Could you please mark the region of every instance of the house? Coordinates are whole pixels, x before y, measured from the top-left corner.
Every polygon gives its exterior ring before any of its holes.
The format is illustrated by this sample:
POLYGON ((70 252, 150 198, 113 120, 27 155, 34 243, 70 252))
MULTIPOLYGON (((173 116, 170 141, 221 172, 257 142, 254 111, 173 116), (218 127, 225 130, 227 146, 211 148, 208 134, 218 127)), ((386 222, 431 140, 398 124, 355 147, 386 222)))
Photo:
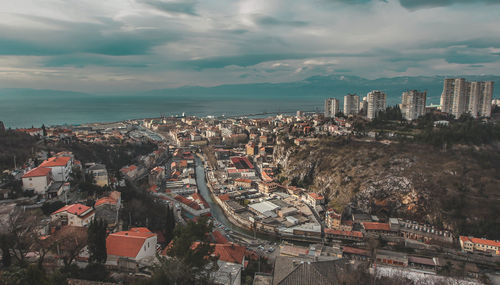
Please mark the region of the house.
POLYGON ((238 178, 234 180, 234 185, 237 187, 246 188, 250 188, 252 185, 252 180, 248 179, 240 178, 238 178))
POLYGON ((500 255, 500 241, 490 240, 479 238, 472 237, 468 236, 460 236, 459 238, 461 247, 463 251, 468 252, 474 252, 476 251, 498 255, 500 255))
POLYGON ((87 173, 88 173, 92 176, 94 184, 103 187, 109 184, 108 173, 104 164, 94 164, 87 169, 87 173))
POLYGON ((78 204, 67 205, 52 213, 51 216, 51 220, 54 221, 58 220, 62 221, 62 225, 77 226, 82 227, 86 226, 93 220, 95 216, 95 212, 93 208, 77 203, 78 204))
POLYGON ((156 253, 157 238, 157 234, 153 233, 148 229, 144 227, 132 228, 127 231, 122 231, 109 234, 106 240, 106 246, 108 259, 107 263, 117 263, 120 258, 128 259, 137 262, 147 258, 149 259, 154 257, 156 253))
POLYGON ((362 225, 365 231, 368 235, 397 235, 397 232, 393 231, 390 226, 389 223, 369 222, 363 222, 362 225))
POLYGON ((311 205, 311 206, 315 206, 320 205, 324 203, 324 197, 320 194, 313 192, 309 192, 311 193, 307 193, 305 197, 307 203, 311 205))
POLYGON ((50 168, 52 173, 52 177, 54 181, 67 181, 71 172, 72 168, 72 158, 67 156, 62 156, 60 157, 51 157, 41 163, 39 167, 50 168))
POLYGON ((273 278, 272 285, 304 284, 327 285, 337 284, 340 275, 347 270, 346 265, 343 260, 313 261, 307 259, 294 257, 280 256, 276 258, 273 274, 273 278))
POLYGON ((120 171, 122 175, 126 177, 131 179, 135 177, 138 173, 138 169, 137 166, 133 165, 129 165, 131 166, 126 166, 121 168, 120 171))
POLYGON ((118 212, 120 208, 121 202, 121 193, 117 191, 113 191, 107 196, 103 197, 99 199, 95 202, 94 206, 96 213, 96 218, 101 219, 105 221, 110 225, 116 224, 118 217, 118 212))
POLYGON ((68 182, 53 182, 48 188, 46 193, 48 198, 53 198, 59 196, 60 196, 64 193, 70 190, 70 183, 68 182))
POLYGON ((44 195, 48 189, 52 182, 51 168, 38 167, 29 171, 22 176, 23 190, 32 191, 36 194, 44 195))
POLYGON ((329 209, 326 213, 326 219, 325 219, 327 227, 331 228, 332 229, 336 229, 336 230, 340 229, 341 221, 341 215, 337 213, 332 209, 329 209))
POLYGON ((377 250, 376 255, 376 262, 395 266, 407 267, 408 265, 408 256, 404 253, 385 250, 377 250))

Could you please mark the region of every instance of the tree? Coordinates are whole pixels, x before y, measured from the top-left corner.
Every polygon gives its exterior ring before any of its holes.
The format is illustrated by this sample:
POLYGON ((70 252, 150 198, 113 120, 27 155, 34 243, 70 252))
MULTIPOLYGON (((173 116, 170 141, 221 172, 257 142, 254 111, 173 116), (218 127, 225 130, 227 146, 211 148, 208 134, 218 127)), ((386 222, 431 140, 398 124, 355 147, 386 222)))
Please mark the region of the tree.
POLYGON ((55 201, 53 202, 46 202, 42 205, 41 209, 42 209, 44 215, 49 215, 61 208, 65 206, 65 203, 61 201, 55 201))
POLYGON ((89 263, 95 263, 104 264, 107 258, 106 245, 106 233, 107 227, 105 222, 101 219, 97 220, 93 220, 90 224, 87 231, 88 235, 88 247, 90 256, 89 257, 89 263))
POLYGON ((216 266, 216 257, 212 257, 214 248, 210 243, 209 234, 212 230, 213 224, 205 217, 200 217, 197 222, 189 221, 187 225, 177 227, 175 231, 175 235, 173 240, 167 253, 173 260, 164 259, 161 263, 161 267, 157 268, 155 275, 164 278, 170 278, 178 276, 168 268, 173 266, 193 278, 194 282, 188 282, 195 284, 206 283, 209 279, 210 273, 216 266))
POLYGON ((87 243, 87 230, 82 227, 69 226, 65 226, 53 235, 55 248, 56 248, 58 256, 62 259, 65 267, 69 267, 87 243))
POLYGON ((164 227, 162 232, 165 238, 165 242, 168 244, 173 238, 174 237, 175 223, 175 218, 174 209, 168 206, 167 205, 165 212, 164 227))
POLYGON ((8 235, 4 234, 3 233, 0 237, 0 248, 2 251, 2 263, 4 267, 9 267, 11 264, 11 260, 12 260, 10 252, 11 246, 12 248, 12 243, 8 235))

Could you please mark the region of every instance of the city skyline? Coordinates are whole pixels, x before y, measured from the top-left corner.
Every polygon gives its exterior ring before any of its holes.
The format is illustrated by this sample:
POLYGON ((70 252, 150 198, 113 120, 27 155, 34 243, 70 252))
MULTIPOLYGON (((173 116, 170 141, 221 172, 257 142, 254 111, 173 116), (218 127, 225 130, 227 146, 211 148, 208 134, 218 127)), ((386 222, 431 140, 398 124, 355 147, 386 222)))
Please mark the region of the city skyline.
POLYGON ((2 4, 0 41, 1 87, 6 88, 34 88, 96 92, 107 91, 149 90, 190 85, 208 86, 264 82, 276 83, 298 81, 312 76, 342 74, 360 76, 368 79, 399 76, 467 75, 500 74, 500 47, 498 25, 499 17, 498 1, 414 1, 404 0, 374 1, 333 1, 319 0, 312 5, 302 1, 273 2, 257 1, 215 1, 211 2, 134 0, 130 1, 87 1, 83 3, 71 1, 46 1, 42 4, 29 1, 2 4))

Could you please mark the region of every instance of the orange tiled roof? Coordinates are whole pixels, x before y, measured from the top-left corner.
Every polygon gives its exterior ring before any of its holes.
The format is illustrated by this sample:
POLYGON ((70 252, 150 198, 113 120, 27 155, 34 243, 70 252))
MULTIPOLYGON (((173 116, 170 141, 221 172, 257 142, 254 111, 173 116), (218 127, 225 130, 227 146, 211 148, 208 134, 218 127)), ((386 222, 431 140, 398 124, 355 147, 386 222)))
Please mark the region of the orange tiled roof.
POLYGON ((316 200, 321 200, 325 198, 321 195, 314 192, 310 192, 312 193, 309 193, 309 196, 316 200))
MULTIPOLYGON (((107 237, 106 242, 107 254, 110 255, 135 258, 141 249, 147 239, 156 235, 148 230, 147 228, 132 228, 128 231, 123 231, 111 234, 107 237)), ((150 246, 156 246, 155 244, 150 246)))
POLYGON ((51 171, 51 169, 49 168, 41 167, 37 167, 24 174, 22 178, 35 177, 47 176, 51 171))
POLYGON ((49 158, 43 162, 40 166, 41 167, 51 167, 62 166, 66 166, 71 159, 71 157, 67 157, 64 156, 60 157, 53 157, 49 158))
POLYGON ((490 246, 496 247, 500 247, 500 241, 490 240, 472 237, 462 236, 460 236, 460 239, 465 242, 465 241, 469 241, 476 244, 480 244, 490 246))
POLYGON ((363 234, 361 232, 357 231, 346 231, 336 230, 328 228, 324 228, 326 229, 324 230, 326 234, 330 234, 337 235, 355 237, 362 238, 363 236, 363 234))
POLYGON ((218 198, 222 201, 226 201, 230 200, 229 194, 220 194, 222 195, 218 195, 218 198))
POLYGON ((96 207, 105 204, 113 204, 113 205, 117 204, 117 201, 114 199, 110 197, 105 197, 101 198, 96 201, 94 206, 96 207))
POLYGON ((223 244, 228 243, 228 239, 219 231, 218 230, 214 230, 212 233, 212 235, 214 239, 217 244, 223 244))
POLYGON ((362 223, 365 230, 379 230, 390 231, 390 225, 387 223, 368 222, 367 222, 363 222, 365 223, 362 223))
POLYGON ((242 264, 245 256, 246 250, 247 249, 243 246, 238 245, 230 243, 225 243, 227 244, 216 244, 214 250, 214 255, 218 256, 219 260, 232 263, 241 264, 242 264))
POLYGON ((78 204, 67 205, 52 213, 53 214, 55 214, 63 212, 67 212, 75 215, 80 216, 86 212, 91 209, 91 208, 85 205, 77 203, 78 204))

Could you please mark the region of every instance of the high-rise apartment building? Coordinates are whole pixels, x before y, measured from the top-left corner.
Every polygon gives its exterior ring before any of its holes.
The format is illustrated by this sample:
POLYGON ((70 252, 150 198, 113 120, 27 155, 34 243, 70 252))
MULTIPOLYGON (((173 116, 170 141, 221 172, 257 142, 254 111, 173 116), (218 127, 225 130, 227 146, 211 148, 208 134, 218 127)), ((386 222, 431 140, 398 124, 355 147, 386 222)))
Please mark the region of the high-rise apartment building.
POLYGON ((484 82, 483 94, 482 95, 478 101, 479 103, 478 109, 479 113, 479 116, 486 117, 491 117, 492 106, 491 104, 493 93, 494 86, 494 82, 490 81, 486 81, 488 82, 484 82))
POLYGON ((413 120, 425 114, 426 98, 427 92, 420 92, 416 90, 411 90, 402 93, 402 99, 401 110, 403 117, 407 120, 413 120))
POLYGON ((470 83, 462 78, 458 78, 460 79, 455 79, 454 88, 454 93, 453 97, 452 110, 451 114, 458 118, 468 110, 468 102, 469 96, 467 96, 470 92, 470 83))
POLYGON ((492 96, 494 82, 489 81, 485 82, 469 82, 462 78, 457 78, 455 79, 445 79, 441 99, 441 111, 454 115, 455 118, 459 118, 463 113, 469 113, 474 117, 491 117, 491 107, 490 103, 492 96))
POLYGON ((325 100, 325 104, 324 111, 325 117, 333 117, 338 113, 340 109, 339 104, 339 100, 335 98, 329 98, 325 100))
POLYGON ((455 79, 445 79, 444 82, 443 91, 441 97, 440 106, 441 104, 441 111, 446 113, 450 113, 451 115, 453 100, 455 79))
POLYGON ((376 90, 372 91, 367 94, 367 118, 369 119, 373 119, 377 116, 378 112, 383 111, 386 109, 386 94, 383 92, 376 90))
POLYGON ((349 94, 345 96, 344 97, 344 110, 343 108, 344 115, 354 115, 358 114, 359 110, 359 96, 355 94, 349 94))

